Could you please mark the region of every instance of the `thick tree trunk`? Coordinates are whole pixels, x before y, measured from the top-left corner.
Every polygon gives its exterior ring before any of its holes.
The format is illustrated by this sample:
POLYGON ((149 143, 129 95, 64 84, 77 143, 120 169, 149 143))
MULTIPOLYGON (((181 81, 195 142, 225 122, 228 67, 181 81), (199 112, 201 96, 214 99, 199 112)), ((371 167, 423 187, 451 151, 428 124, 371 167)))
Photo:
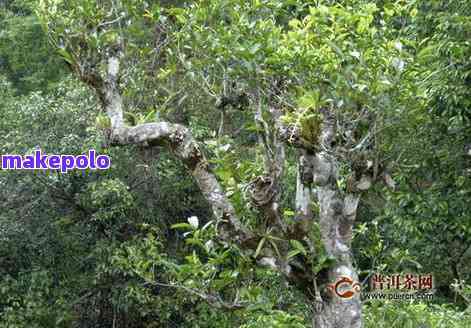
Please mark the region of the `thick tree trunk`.
MULTIPOLYGON (((326 110, 323 113, 323 121, 317 154, 310 154, 304 150, 300 158, 298 178, 297 205, 298 215, 305 221, 311 218, 318 221, 323 247, 328 256, 335 259, 335 264, 327 269, 327 287, 319 291, 315 288, 317 294, 313 303, 313 328, 358 328, 362 326, 361 311, 358 277, 352 264, 351 244, 352 232, 352 227, 356 214, 359 201, 359 195, 353 194, 346 194, 339 189, 337 184, 338 172, 338 165, 333 142, 335 131, 335 119, 330 111, 326 110), (309 207, 313 193, 319 208, 318 217, 314 217, 309 207)), ((318 277, 312 277, 316 285, 318 277)))
MULTIPOLYGON (((316 192, 320 210, 319 217, 319 223, 323 246, 329 256, 335 258, 336 264, 328 269, 328 275, 329 287, 324 295, 324 301, 321 308, 315 312, 313 328, 361 328, 361 305, 359 291, 358 277, 352 264, 351 247, 352 224, 355 216, 358 202, 358 196, 348 195, 344 196, 338 191, 334 182, 328 182, 327 184, 318 186, 316 192), (336 284, 343 280, 344 284, 336 284)), ((332 167, 331 174, 335 174, 334 163, 321 154, 317 158, 320 165, 332 167)))
POLYGON ((342 194, 337 185, 338 167, 333 146, 333 140, 335 132, 335 121, 332 113, 327 110, 323 114, 324 119, 320 139, 321 151, 316 156, 313 164, 313 180, 316 187, 316 191, 319 208, 319 222, 322 241, 327 254, 335 259, 336 264, 328 269, 329 288, 322 306, 314 317, 314 328, 358 328, 362 326, 361 313, 361 304, 359 290, 358 277, 353 267, 351 249, 352 227, 355 218, 360 196, 348 194, 342 194), (342 285, 338 284, 341 280, 346 281, 342 285))
POLYGON ((298 223, 297 231, 307 232, 312 220, 316 220, 320 228, 322 244, 328 256, 335 259, 335 264, 327 270, 327 287, 323 290, 317 290, 317 286, 326 281, 316 281, 319 277, 311 277, 315 285, 314 296, 312 305, 314 316, 313 314, 312 326, 316 328, 358 328, 362 326, 361 317, 361 305, 359 292, 358 277, 352 265, 351 246, 352 225, 354 221, 359 200, 359 195, 343 195, 337 188, 335 180, 336 172, 335 163, 332 157, 323 152, 315 156, 303 153, 299 159, 296 202, 298 223), (313 196, 319 208, 319 213, 317 217, 313 217, 312 208, 313 196), (309 180, 316 182, 314 187, 310 185, 309 180), (340 281, 345 281, 336 285, 340 281))

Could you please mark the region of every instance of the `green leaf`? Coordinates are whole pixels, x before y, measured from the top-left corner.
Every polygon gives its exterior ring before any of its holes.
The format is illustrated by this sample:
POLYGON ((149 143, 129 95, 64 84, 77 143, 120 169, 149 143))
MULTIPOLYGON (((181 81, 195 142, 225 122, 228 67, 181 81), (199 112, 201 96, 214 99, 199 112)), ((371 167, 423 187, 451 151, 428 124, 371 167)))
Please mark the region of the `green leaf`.
POLYGON ((292 250, 288 252, 287 257, 288 260, 296 256, 301 253, 299 250, 292 250))
POLYGON ((72 65, 75 63, 75 62, 72 57, 71 54, 64 49, 62 48, 58 48, 58 51, 62 58, 68 63, 72 65))
POLYGON ((295 212, 291 210, 285 210, 283 213, 283 215, 289 217, 293 217, 295 214, 295 212))
POLYGON ((186 223, 176 223, 178 224, 174 224, 170 227, 173 229, 192 229, 192 226, 190 224, 186 223))
POLYGON ((265 237, 261 239, 257 247, 255 254, 254 253, 254 258, 257 258, 259 255, 261 251, 266 240, 266 238, 265 237))
POLYGON ((297 240, 290 240, 290 243, 292 247, 300 253, 306 256, 307 252, 302 243, 297 240))

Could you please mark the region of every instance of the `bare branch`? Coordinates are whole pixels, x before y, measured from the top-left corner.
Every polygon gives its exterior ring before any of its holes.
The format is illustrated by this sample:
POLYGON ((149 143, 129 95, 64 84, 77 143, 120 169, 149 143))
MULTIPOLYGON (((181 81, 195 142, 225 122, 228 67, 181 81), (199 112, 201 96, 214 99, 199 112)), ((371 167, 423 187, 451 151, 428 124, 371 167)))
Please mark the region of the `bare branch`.
POLYGON ((229 303, 224 301, 219 295, 207 294, 197 290, 180 285, 168 284, 157 282, 152 283, 146 283, 149 285, 155 285, 165 287, 181 289, 188 293, 195 295, 207 302, 209 304, 217 308, 221 308, 227 310, 236 310, 241 309, 246 307, 250 304, 246 302, 239 302, 239 294, 237 290, 236 296, 233 302, 229 303))

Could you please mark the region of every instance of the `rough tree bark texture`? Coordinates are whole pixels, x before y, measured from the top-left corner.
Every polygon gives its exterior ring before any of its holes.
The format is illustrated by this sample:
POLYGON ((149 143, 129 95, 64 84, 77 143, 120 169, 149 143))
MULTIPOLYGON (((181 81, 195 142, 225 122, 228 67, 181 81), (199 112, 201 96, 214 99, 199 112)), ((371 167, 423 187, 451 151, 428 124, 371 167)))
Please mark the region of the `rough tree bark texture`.
POLYGON ((253 242, 254 236, 249 230, 245 228, 237 217, 233 207, 226 197, 224 192, 216 178, 208 168, 208 163, 196 142, 187 128, 181 125, 166 122, 150 123, 129 127, 124 124, 122 102, 118 84, 120 65, 118 57, 110 57, 108 61, 108 68, 107 75, 103 82, 96 85, 100 86, 96 90, 102 102, 111 123, 110 140, 112 144, 117 145, 142 144, 151 146, 156 145, 164 145, 168 148, 186 165, 212 209, 214 216, 217 220, 221 239, 231 240, 240 245, 253 242))
MULTIPOLYGON (((329 110, 324 110, 323 115, 323 121, 320 139, 320 151, 314 156, 309 156, 308 159, 311 163, 315 197, 319 206, 319 223, 323 246, 329 256, 336 259, 336 264, 328 269, 328 280, 332 285, 345 278, 358 283, 358 277, 353 267, 351 249, 352 227, 355 218, 360 196, 351 194, 343 194, 338 188, 336 180, 338 171, 333 144, 333 140, 335 132, 335 119, 329 110)), ((356 293, 350 298, 342 298, 335 294, 334 287, 323 294, 323 301, 321 306, 314 306, 313 328, 357 328, 362 327, 360 294, 356 293)), ((304 188, 301 193, 307 193, 308 189, 304 188)), ((348 286, 353 290, 353 285, 348 286)))

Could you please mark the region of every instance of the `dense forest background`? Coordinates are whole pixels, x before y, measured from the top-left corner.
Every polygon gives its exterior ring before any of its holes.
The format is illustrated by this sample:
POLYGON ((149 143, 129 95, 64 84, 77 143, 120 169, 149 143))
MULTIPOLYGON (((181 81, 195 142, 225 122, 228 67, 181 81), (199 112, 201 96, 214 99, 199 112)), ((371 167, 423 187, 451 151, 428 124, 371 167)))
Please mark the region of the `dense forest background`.
MULTIPOLYGON (((81 154, 92 148, 112 158, 112 168, 105 171, 72 171, 66 174, 0 171, 0 327, 310 327, 315 314, 310 297, 272 263, 281 258, 308 271, 320 280, 333 259, 319 251, 322 231, 315 231, 307 237, 285 241, 281 229, 295 225, 299 217, 299 169, 310 147, 317 151, 319 111, 326 107, 338 109, 336 143, 353 149, 337 156, 338 173, 333 184, 340 194, 360 194, 351 247, 352 265, 363 283, 374 274, 433 273, 435 286, 433 301, 362 301, 362 319, 364 327, 471 327, 471 5, 467 0, 341 1, 212 0, 202 1, 58 1, 4 0, 0 2, 0 154, 27 154, 38 148, 50 154, 81 154), (211 204, 185 163, 168 146, 143 143, 115 147, 109 139, 110 122, 102 108, 104 94, 86 72, 104 73, 106 60, 118 46, 122 54, 120 85, 126 125, 133 126, 149 122, 177 122, 190 130, 241 221, 259 237, 250 251, 221 237, 211 204), (278 185, 276 197, 279 222, 270 229, 270 213, 249 193, 266 181, 260 178, 266 170, 275 170, 278 185), (270 164, 269 151, 279 155, 276 131, 280 122, 298 130, 301 146, 287 143, 283 151, 284 169, 279 173, 270 164), (281 108, 282 118, 270 108, 281 108)), ((313 217, 323 214, 315 200, 308 204, 313 217)))

